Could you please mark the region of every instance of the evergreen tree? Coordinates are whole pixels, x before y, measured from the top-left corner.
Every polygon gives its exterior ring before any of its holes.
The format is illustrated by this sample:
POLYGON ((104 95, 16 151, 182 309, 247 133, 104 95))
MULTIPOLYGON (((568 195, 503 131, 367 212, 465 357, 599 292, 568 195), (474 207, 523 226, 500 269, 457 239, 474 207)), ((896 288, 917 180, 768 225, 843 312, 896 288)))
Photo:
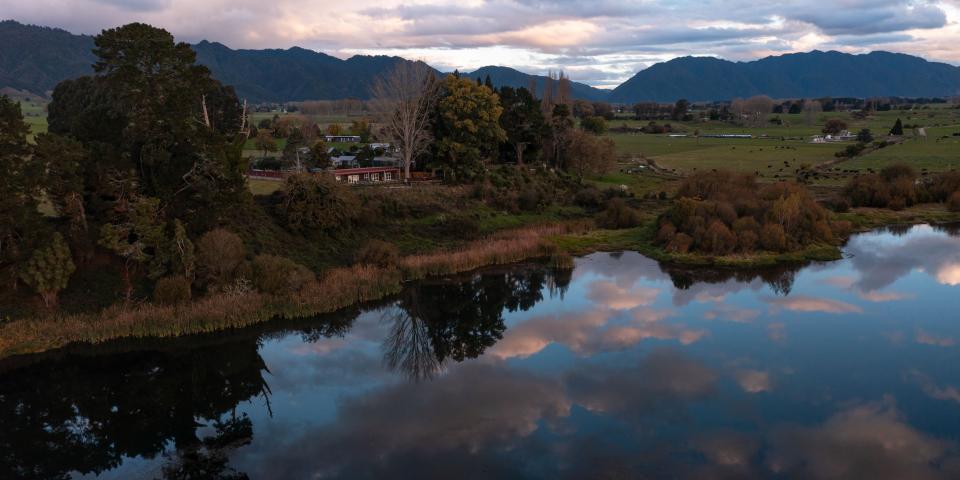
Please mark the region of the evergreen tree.
POLYGON ((545 131, 545 121, 541 112, 539 103, 529 90, 522 87, 517 89, 507 86, 499 88, 499 96, 503 111, 500 117, 500 124, 506 135, 506 141, 501 149, 501 159, 508 161, 514 161, 519 164, 536 159, 542 149, 543 139, 545 131))
POLYGON ((60 233, 54 233, 49 244, 34 251, 21 273, 21 278, 36 291, 40 294, 46 306, 51 307, 56 305, 58 293, 67 287, 70 277, 75 270, 75 266, 69 248, 60 233))
POLYGON ((898 118, 890 132, 890 135, 895 136, 901 136, 904 134, 903 127, 902 123, 900 118, 898 118))
MULTIPOLYGON (((44 173, 43 168, 30 157, 31 149, 26 139, 30 130, 28 125, 24 122, 19 103, 15 102, 4 96, 0 96, 0 169, 3 173, 0 177, 0 271, 24 261, 40 239, 44 236, 44 224, 37 208, 41 192, 41 179, 44 173)), ((12 279, 16 281, 15 274, 12 279)))

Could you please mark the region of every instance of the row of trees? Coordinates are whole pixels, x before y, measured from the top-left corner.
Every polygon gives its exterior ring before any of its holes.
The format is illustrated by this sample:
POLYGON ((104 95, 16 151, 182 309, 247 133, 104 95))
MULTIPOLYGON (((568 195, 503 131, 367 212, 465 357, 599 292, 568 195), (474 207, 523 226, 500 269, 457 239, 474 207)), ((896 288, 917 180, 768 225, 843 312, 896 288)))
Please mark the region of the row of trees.
POLYGON ((843 198, 853 207, 873 207, 900 210, 918 203, 946 202, 951 210, 960 211, 960 172, 952 171, 924 177, 919 176, 914 168, 905 164, 896 164, 883 168, 880 172, 856 176, 847 183, 843 191, 843 198))
POLYGON ((595 136, 606 131, 605 116, 613 113, 594 104, 574 103, 569 93, 569 80, 561 74, 547 83, 541 99, 530 89, 505 86, 498 89, 488 83, 476 82, 454 74, 438 80, 430 68, 421 63, 403 63, 375 84, 373 105, 379 114, 384 134, 400 152, 405 178, 409 178, 410 168, 418 158, 426 158, 435 165, 443 168, 446 178, 453 181, 469 181, 482 175, 488 163, 494 161, 522 164, 535 161, 582 175, 610 168, 614 160, 612 141, 595 136), (575 127, 574 108, 578 106, 582 124, 591 134, 575 127))

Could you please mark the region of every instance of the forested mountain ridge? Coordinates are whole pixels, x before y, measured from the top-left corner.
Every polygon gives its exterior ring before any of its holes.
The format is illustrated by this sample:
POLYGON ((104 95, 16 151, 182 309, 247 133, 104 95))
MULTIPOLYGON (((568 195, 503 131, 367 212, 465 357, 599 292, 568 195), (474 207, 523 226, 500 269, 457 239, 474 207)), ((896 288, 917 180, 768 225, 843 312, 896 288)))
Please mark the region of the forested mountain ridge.
MULTIPOLYGON (((611 91, 572 81, 571 92, 575 99, 629 104, 644 101, 671 102, 683 98, 693 101, 725 100, 762 94, 777 98, 900 96, 905 97, 931 97, 960 95, 960 68, 904 54, 880 52, 858 55, 835 52, 812 51, 765 58, 749 62, 735 62, 709 57, 683 57, 656 64, 641 71, 611 91)), ((283 49, 232 49, 220 43, 202 41, 193 45, 199 63, 209 66, 215 78, 229 85, 234 85, 238 94, 252 102, 278 102, 350 98, 367 99, 375 78, 394 68, 397 63, 411 61, 395 56, 355 56, 344 60, 319 52, 298 47, 283 49)), ((92 73, 94 40, 92 36, 72 34, 64 30, 23 24, 7 19, 0 23, 0 86, 47 95, 59 81, 92 73)), ((462 75, 483 81, 489 76, 495 86, 528 87, 534 78, 538 92, 543 92, 547 77, 528 74, 509 67, 487 66, 462 75)))
POLYGON ((814 51, 769 57, 749 62, 735 62, 709 57, 684 57, 657 64, 640 72, 612 91, 609 101, 621 103, 633 103, 643 101, 671 102, 683 97, 693 101, 724 100, 763 94, 775 98, 852 97, 896 96, 903 97, 931 97, 960 95, 960 67, 928 61, 910 55, 877 51, 868 54, 854 55, 833 51, 827 52, 814 51))

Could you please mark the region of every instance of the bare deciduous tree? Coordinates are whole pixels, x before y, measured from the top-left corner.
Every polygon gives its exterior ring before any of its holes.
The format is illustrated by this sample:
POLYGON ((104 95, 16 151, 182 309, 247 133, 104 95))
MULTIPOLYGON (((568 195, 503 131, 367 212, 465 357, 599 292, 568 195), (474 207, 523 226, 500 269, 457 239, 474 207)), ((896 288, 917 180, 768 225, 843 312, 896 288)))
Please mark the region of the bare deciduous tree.
POLYGON ((807 100, 804 102, 803 109, 804 121, 807 126, 812 126, 816 124, 817 118, 820 113, 823 110, 822 105, 819 101, 813 100, 807 100))
POLYGON ((409 182, 411 165, 416 156, 429 146, 431 139, 429 128, 430 113, 437 100, 439 83, 437 82, 431 69, 423 62, 403 62, 397 64, 395 69, 374 83, 372 106, 378 115, 384 131, 399 151, 402 158, 405 180, 409 182))

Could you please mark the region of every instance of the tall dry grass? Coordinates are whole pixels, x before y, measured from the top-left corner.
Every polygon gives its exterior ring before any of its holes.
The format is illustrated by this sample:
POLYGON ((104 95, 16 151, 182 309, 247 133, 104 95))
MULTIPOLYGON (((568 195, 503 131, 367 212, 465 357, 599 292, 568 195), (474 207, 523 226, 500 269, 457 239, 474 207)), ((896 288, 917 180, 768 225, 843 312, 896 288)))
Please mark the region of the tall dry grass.
POLYGON ((473 270, 484 266, 514 263, 531 258, 549 256, 556 253, 556 246, 547 239, 552 236, 574 233, 580 233, 589 229, 591 225, 586 222, 571 222, 560 224, 546 225, 501 232, 471 243, 461 249, 408 256, 401 260, 400 267, 406 279, 419 279, 431 276, 449 275, 473 270))
POLYGON ((309 282, 297 292, 284 295, 269 295, 253 291, 239 291, 215 293, 182 305, 161 305, 149 303, 113 306, 96 313, 52 316, 47 318, 17 320, 0 326, 0 357, 51 350, 75 342, 98 343, 118 338, 141 337, 170 337, 244 327, 276 318, 300 318, 332 312, 359 303, 381 299, 400 291, 404 280, 460 273, 491 265, 499 265, 556 254, 556 247, 547 240, 552 236, 587 231, 591 224, 587 222, 572 222, 500 232, 456 250, 409 256, 401 260, 399 269, 360 265, 327 270, 318 280, 309 282))

